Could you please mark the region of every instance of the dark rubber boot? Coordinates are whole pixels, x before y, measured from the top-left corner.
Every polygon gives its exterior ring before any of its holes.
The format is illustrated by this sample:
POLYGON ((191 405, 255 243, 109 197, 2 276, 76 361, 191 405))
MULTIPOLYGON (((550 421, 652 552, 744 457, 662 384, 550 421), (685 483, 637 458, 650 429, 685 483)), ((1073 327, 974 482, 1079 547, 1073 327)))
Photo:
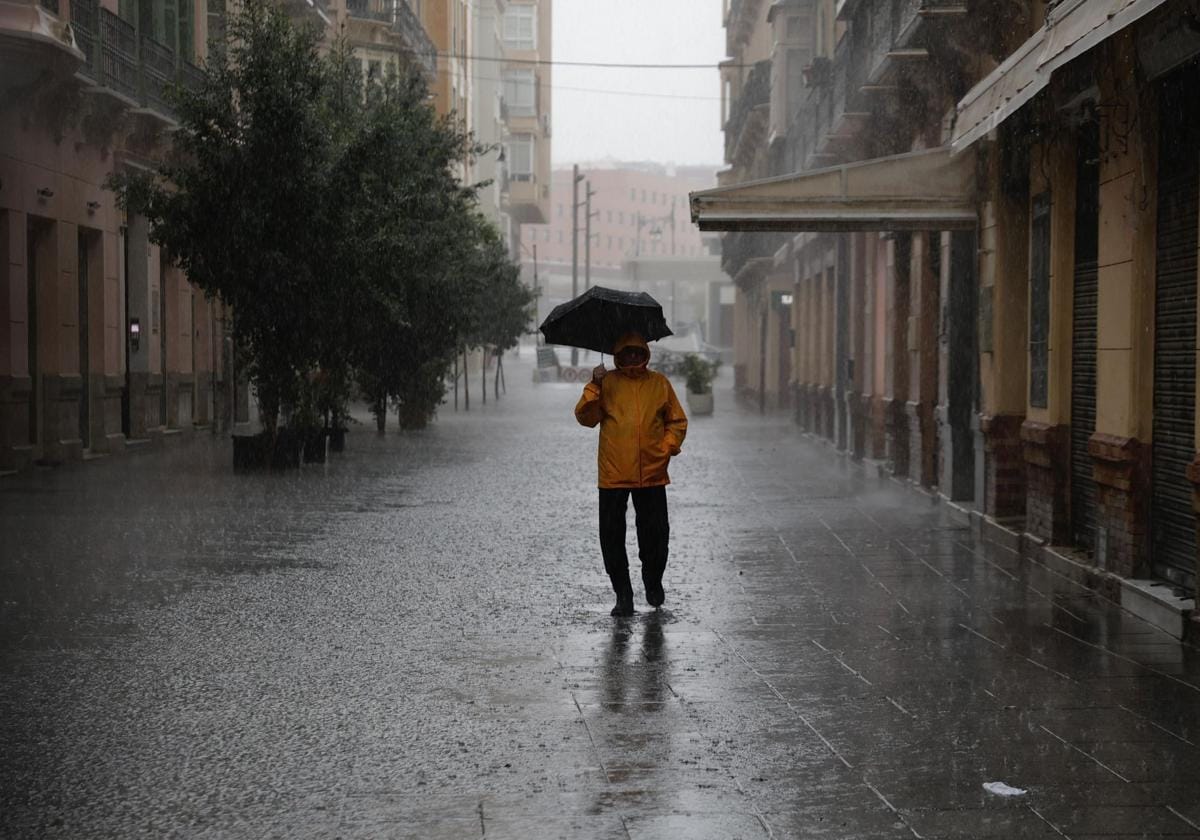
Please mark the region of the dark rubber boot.
POLYGON ((665 593, 661 581, 654 583, 649 583, 645 584, 645 590, 646 600, 649 605, 656 608, 661 607, 665 600, 665 593))
POLYGON ((632 616, 635 612, 633 602, 633 594, 631 584, 627 576, 623 581, 613 580, 613 588, 616 595, 616 603, 611 612, 611 616, 632 616))

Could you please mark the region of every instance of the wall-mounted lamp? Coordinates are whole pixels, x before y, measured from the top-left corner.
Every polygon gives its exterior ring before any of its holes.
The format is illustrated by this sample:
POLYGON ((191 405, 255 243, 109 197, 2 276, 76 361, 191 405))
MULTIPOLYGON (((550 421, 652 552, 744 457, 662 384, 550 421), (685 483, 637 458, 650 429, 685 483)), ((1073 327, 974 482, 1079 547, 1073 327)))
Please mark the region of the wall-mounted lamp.
POLYGON ((51 198, 55 194, 52 188, 46 187, 42 187, 36 191, 38 196, 43 199, 47 199, 51 198))
POLYGON ((100 201, 90 200, 86 202, 86 206, 89 214, 94 214, 100 207, 100 201))
POLYGON ((129 336, 130 348, 132 352, 137 352, 139 348, 141 331, 140 326, 140 320, 137 318, 131 318, 128 326, 129 332, 129 336))

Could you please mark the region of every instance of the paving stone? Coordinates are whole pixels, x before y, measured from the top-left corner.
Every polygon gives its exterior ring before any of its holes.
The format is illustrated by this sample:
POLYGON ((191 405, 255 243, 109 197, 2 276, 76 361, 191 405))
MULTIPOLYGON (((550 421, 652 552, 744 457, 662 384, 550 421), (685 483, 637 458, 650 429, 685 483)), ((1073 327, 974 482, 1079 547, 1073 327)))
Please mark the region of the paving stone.
POLYGON ((725 372, 713 418, 697 419, 671 472, 672 550, 663 611, 642 603, 631 521, 629 538, 638 602, 634 618, 614 621, 596 539, 595 433, 573 422, 577 386, 530 383, 528 359, 508 361, 509 394, 464 413, 447 406, 425 432, 380 435, 356 425, 341 456, 292 474, 232 475, 228 440, 201 435, 179 448, 0 479, 0 836, 13 837, 561 838, 832 838, 1100 836, 1200 836, 1200 655, 1037 563, 979 544, 939 506, 855 468, 799 432, 788 418, 739 409, 725 372), (1012 801, 983 791, 990 780, 1028 789, 1012 801))

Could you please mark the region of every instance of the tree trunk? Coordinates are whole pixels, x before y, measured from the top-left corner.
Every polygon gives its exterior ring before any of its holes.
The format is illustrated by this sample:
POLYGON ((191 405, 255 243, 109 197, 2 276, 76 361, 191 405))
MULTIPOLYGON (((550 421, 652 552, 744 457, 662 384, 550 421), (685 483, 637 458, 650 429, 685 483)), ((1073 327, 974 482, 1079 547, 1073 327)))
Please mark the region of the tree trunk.
POLYGON ((464 397, 464 409, 469 412, 469 368, 467 352, 464 347, 463 354, 463 375, 464 397))
POLYGON ((506 384, 503 372, 502 365, 498 358, 498 372, 500 383, 504 393, 506 393, 506 384))
POLYGON ((378 433, 384 433, 386 428, 386 396, 376 401, 373 410, 375 415, 377 426, 378 433))
POLYGON ((459 364, 458 355, 456 352, 454 359, 454 410, 458 411, 459 385, 459 364))
POLYGON ((496 353, 496 371, 494 379, 494 394, 497 401, 499 397, 499 388, 502 366, 502 353, 496 353))
POLYGON ((486 346, 481 348, 481 384, 482 400, 483 404, 486 404, 487 371, 486 370, 487 350, 486 346))

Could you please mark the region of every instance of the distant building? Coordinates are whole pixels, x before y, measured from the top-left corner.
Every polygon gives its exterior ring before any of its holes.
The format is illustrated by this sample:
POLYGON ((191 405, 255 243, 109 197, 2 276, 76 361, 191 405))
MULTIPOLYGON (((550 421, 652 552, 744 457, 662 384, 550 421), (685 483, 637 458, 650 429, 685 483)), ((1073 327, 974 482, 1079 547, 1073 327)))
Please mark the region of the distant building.
POLYGON ((509 220, 510 243, 515 253, 521 236, 519 226, 544 224, 549 220, 552 122, 551 118, 552 42, 552 0, 507 0, 499 20, 504 59, 500 66, 501 92, 501 120, 504 132, 503 164, 500 170, 501 207, 509 220))
MULTIPOLYGON (((656 295, 671 321, 671 298, 676 297, 674 313, 680 324, 692 324, 704 329, 709 322, 720 320, 720 312, 710 313, 708 283, 729 284, 719 271, 719 237, 701 234, 688 218, 687 193, 715 184, 715 169, 702 167, 673 167, 657 164, 607 161, 579 165, 584 180, 578 184, 578 263, 576 291, 583 292, 590 274, 591 283, 620 288, 641 288, 656 295), (594 192, 591 201, 591 247, 587 248, 585 206, 587 186, 594 192)), ((572 233, 572 167, 554 169, 547 225, 522 230, 521 251, 527 278, 532 278, 532 256, 536 246, 541 291, 540 313, 543 318, 555 304, 571 298, 572 233)))

